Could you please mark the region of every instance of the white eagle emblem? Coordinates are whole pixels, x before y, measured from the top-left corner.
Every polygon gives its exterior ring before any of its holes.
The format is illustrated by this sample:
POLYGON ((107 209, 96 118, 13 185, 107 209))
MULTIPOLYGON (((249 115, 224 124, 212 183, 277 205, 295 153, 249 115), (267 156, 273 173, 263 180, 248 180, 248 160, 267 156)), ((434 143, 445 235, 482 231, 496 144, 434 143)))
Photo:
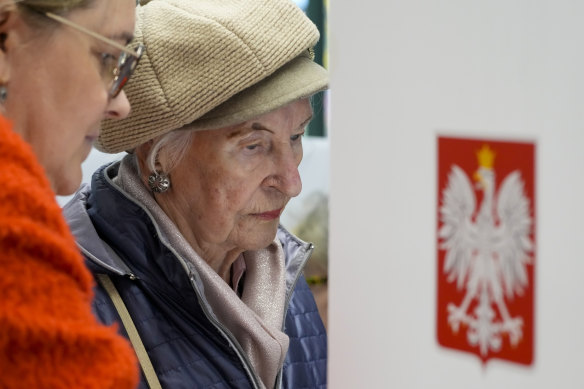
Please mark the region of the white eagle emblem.
POLYGON ((500 351, 502 344, 502 336, 506 334, 512 345, 516 346, 523 336, 523 318, 518 316, 512 317, 507 308, 505 299, 512 300, 515 295, 521 295, 528 285, 527 266, 532 262, 533 243, 530 237, 532 226, 529 200, 524 193, 524 183, 518 169, 507 175, 496 193, 494 163, 495 154, 486 144, 477 154, 479 167, 474 176, 477 191, 483 192, 480 208, 476 210, 477 202, 470 178, 459 166, 452 165, 448 178, 448 183, 442 194, 442 204, 440 208, 440 219, 442 225, 438 232, 440 243, 439 248, 446 251, 443 270, 447 275, 447 282, 455 282, 459 290, 465 289, 465 295, 459 306, 452 302, 447 305, 449 325, 456 334, 461 324, 465 324, 467 340, 471 346, 478 347, 483 357, 490 351, 500 351))

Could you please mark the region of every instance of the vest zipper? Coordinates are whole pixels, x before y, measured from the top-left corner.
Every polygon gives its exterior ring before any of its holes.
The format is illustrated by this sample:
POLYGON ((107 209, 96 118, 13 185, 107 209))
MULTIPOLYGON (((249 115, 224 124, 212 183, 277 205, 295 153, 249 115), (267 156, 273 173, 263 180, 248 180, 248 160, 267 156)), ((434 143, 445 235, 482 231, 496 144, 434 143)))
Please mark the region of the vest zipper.
MULTIPOLYGON (((310 242, 304 252, 304 256, 300 258, 301 264, 296 274, 293 282, 286 297, 284 308, 284 313, 281 330, 285 333, 285 322, 287 315, 289 304, 297 283, 302 273, 304 268, 314 249, 314 245, 310 242)), ((282 377, 283 369, 280 369, 277 376, 275 388, 282 388, 282 377)))
MULTIPOLYGON (((197 280, 195 274, 191 272, 185 261, 173 248, 168 245, 161 239, 161 243, 170 250, 179 261, 180 262, 188 277, 192 287, 199 301, 199 303, 206 317, 228 342, 242 362, 243 366, 255 389, 261 389, 261 385, 259 383, 259 379, 254 372, 251 363, 236 339, 220 322, 213 317, 202 297, 196 285, 197 280)), ((157 229, 159 228, 155 223, 157 229)), ((153 217, 152 222, 154 223, 153 217)))
MULTIPOLYGON (((260 389, 259 380, 254 371, 249 360, 239 343, 229 330, 213 317, 209 311, 206 303, 204 303, 196 285, 195 275, 187 271, 192 286, 198 299, 202 309, 206 317, 228 341, 230 345, 236 352, 241 361, 248 376, 252 382, 254 388, 260 389)), ((182 263, 183 259, 177 256, 182 263)))

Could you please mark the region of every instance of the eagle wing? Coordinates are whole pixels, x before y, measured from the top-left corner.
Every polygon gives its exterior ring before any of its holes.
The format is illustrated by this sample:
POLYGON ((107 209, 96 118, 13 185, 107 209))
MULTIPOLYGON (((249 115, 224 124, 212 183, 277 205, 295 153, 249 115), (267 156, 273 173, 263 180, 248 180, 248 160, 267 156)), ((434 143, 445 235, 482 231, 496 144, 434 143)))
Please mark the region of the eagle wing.
POLYGON ((451 283, 456 279, 457 287, 461 289, 472 264, 473 252, 476 247, 476 228, 471 220, 476 206, 476 199, 469 179, 465 172, 457 165, 453 165, 449 173, 447 186, 442 193, 442 204, 440 208, 440 220, 442 224, 438 232, 438 236, 441 240, 440 249, 446 250, 446 256, 443 271, 448 274, 448 279, 451 283))
POLYGON ((532 223, 529 200, 524 194, 524 185, 519 171, 515 170, 508 175, 502 183, 499 191, 496 205, 499 222, 494 234, 493 249, 498 258, 500 274, 507 297, 512 298, 515 293, 520 294, 528 283, 527 274, 527 265, 531 260, 529 253, 533 251, 533 244, 530 238, 532 223))

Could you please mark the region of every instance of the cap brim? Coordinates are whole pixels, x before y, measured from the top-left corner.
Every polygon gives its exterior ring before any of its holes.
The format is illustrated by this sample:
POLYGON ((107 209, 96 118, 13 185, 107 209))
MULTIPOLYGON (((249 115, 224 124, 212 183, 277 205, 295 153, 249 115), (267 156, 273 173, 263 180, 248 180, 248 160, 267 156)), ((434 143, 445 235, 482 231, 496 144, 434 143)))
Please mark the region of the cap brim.
POLYGON ((189 125, 185 126, 185 129, 194 130, 202 130, 222 128, 238 124, 272 111, 299 99, 309 97, 318 92, 328 88, 328 71, 305 56, 299 56, 282 67, 269 77, 237 94, 224 103, 210 111, 189 125))

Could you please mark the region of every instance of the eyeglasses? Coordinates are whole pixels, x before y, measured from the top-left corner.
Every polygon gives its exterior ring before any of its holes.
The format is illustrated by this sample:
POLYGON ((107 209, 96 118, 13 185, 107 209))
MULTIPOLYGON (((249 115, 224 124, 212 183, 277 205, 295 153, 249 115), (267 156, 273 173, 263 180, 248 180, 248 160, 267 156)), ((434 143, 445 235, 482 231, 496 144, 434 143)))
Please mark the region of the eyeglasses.
POLYGON ((112 78, 108 93, 111 98, 115 98, 121 91, 133 73, 146 47, 140 44, 135 51, 125 47, 115 41, 105 37, 65 18, 50 12, 44 14, 49 18, 59 22, 91 36, 122 51, 118 57, 116 62, 111 65, 107 71, 108 76, 112 78))

